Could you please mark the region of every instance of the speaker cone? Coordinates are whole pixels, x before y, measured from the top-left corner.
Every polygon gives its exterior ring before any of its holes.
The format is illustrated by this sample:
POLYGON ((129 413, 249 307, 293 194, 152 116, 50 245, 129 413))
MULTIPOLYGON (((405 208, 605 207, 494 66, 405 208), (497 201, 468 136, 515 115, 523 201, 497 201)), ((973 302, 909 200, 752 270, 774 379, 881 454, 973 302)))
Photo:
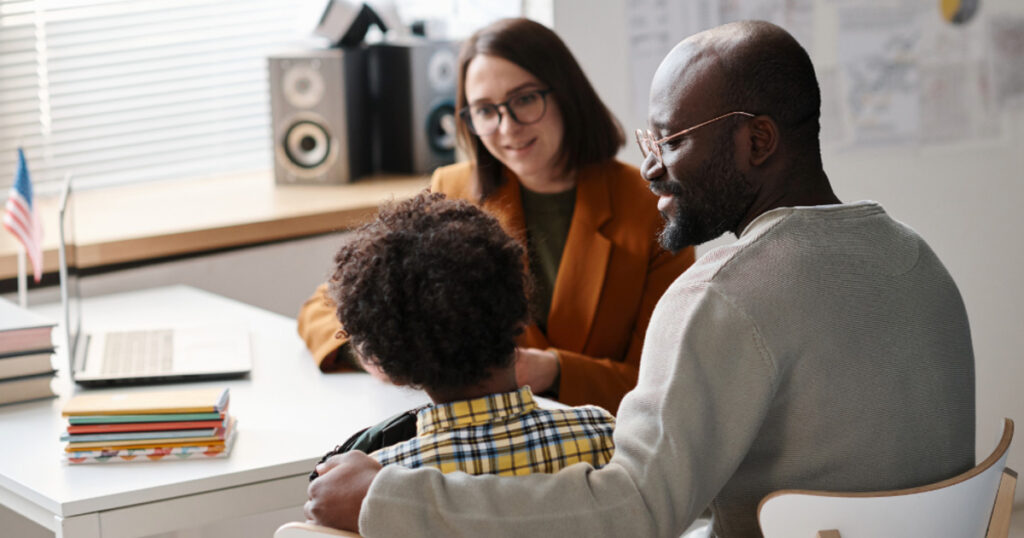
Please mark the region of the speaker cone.
POLYGON ((456 123, 454 106, 450 103, 443 103, 434 107, 427 120, 427 138, 432 149, 437 152, 445 153, 454 151, 456 144, 456 123))
POLYGON ((293 124, 287 131, 285 135, 284 147, 286 155, 291 162, 303 168, 314 168, 324 163, 330 153, 330 136, 325 127, 317 123, 309 121, 300 121, 293 124))

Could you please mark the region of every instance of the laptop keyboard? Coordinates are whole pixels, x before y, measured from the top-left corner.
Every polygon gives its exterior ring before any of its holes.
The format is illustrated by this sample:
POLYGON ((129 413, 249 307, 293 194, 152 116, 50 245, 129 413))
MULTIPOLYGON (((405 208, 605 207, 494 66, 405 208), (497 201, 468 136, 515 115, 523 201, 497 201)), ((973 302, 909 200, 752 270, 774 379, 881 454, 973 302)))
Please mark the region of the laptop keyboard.
POLYGON ((173 330, 148 330, 137 331, 113 332, 106 334, 102 372, 106 375, 142 375, 166 373, 172 368, 173 330))

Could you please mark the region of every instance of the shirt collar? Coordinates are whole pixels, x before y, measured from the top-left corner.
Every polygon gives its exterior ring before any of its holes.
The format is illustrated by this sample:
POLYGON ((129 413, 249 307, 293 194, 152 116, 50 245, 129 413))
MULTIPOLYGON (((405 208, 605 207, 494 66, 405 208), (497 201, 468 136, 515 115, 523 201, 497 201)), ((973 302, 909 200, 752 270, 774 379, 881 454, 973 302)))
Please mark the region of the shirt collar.
POLYGON ((865 200, 856 202, 813 206, 803 206, 781 207, 766 211, 752 220, 739 235, 738 240, 751 235, 756 235, 760 232, 769 228, 779 221, 792 214, 796 213, 811 215, 835 216, 839 215, 848 217, 852 215, 857 216, 885 212, 878 202, 865 200))
POLYGON ((432 434, 447 430, 495 422, 526 414, 538 408, 530 389, 527 385, 516 391, 493 394, 470 400, 462 400, 430 406, 417 413, 417 435, 432 434))

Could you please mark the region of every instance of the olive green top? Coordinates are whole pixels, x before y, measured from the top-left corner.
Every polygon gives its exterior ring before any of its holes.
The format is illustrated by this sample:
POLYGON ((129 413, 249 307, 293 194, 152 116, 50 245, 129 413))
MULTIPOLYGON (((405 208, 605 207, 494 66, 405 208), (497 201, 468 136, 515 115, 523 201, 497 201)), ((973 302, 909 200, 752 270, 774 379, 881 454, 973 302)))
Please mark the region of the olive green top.
POLYGON ((572 220, 576 195, 576 188, 553 194, 539 193, 520 187, 529 253, 529 268, 533 283, 533 289, 530 295, 530 308, 538 327, 545 331, 558 270, 572 220))

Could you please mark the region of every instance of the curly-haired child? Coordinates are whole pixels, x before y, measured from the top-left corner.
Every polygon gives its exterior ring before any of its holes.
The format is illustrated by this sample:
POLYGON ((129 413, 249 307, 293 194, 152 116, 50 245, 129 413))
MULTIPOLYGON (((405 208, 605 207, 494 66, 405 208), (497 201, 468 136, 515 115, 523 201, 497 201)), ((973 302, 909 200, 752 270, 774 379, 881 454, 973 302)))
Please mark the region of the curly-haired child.
POLYGON ((527 319, 527 287, 523 247, 503 231, 497 220, 469 202, 446 200, 443 194, 424 192, 409 200, 384 205, 375 220, 357 229, 353 238, 338 251, 329 289, 343 328, 364 368, 395 383, 423 389, 434 403, 364 431, 330 454, 350 449, 366 450, 383 465, 396 464, 409 467, 432 466, 444 472, 463 471, 472 474, 516 475, 542 472, 549 473, 581 461, 600 468, 612 457, 614 416, 597 406, 541 410, 528 387, 517 388, 514 363, 516 340, 527 319))

